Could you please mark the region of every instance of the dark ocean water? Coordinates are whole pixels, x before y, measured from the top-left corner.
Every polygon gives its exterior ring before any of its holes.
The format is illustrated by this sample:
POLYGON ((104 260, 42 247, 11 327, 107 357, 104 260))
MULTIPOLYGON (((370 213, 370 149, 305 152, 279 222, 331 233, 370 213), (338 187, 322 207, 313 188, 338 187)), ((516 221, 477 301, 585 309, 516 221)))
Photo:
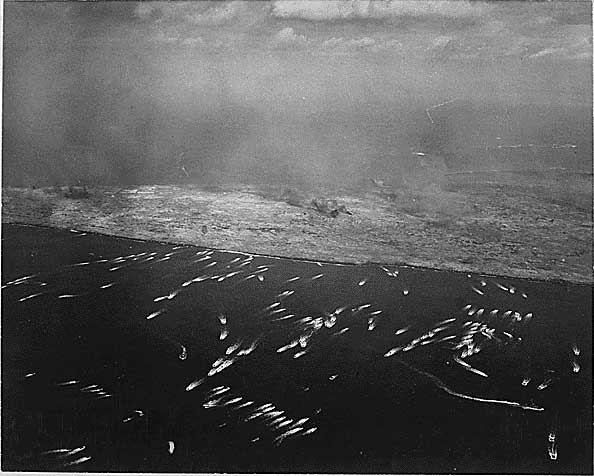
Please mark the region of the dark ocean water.
POLYGON ((2 241, 2 470, 82 471, 396 473, 592 473, 592 287, 416 269, 402 266, 341 265, 272 258, 28 226, 3 225, 2 241))

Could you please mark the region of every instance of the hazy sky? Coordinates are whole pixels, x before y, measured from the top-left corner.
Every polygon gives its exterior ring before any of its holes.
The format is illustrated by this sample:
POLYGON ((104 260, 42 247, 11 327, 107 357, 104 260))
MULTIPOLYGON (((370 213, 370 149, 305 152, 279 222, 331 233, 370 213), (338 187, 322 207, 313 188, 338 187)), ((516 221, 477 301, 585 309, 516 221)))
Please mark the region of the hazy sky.
MULTIPOLYGON (((572 117, 573 109, 591 109, 592 34, 590 2, 370 1, 311 1, 183 2, 5 3, 4 68, 4 180, 22 180, 25 174, 63 180, 80 167, 99 180, 147 180, 166 171, 185 152, 186 167, 198 175, 217 171, 269 169, 275 163, 290 176, 291 168, 328 174, 342 162, 348 173, 361 171, 356 161, 376 160, 395 148, 409 149, 423 142, 422 136, 437 134, 420 110, 456 97, 479 108, 550 108, 572 117)), ((587 131, 592 117, 580 116, 578 123, 587 131)), ((490 132, 493 137, 505 133, 494 129, 490 132)))

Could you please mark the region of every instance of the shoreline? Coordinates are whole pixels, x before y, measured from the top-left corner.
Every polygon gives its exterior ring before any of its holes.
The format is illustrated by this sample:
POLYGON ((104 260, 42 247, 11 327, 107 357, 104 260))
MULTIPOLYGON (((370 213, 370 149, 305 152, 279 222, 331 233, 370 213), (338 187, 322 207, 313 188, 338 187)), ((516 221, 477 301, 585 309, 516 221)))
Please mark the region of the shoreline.
POLYGON ((90 197, 83 199, 64 198, 50 189, 3 188, 2 224, 25 224, 95 233, 111 236, 209 248, 270 257, 348 265, 367 264, 409 266, 414 268, 472 273, 503 277, 592 285, 591 246, 591 222, 587 212, 552 203, 538 203, 530 197, 526 206, 509 211, 504 202, 498 206, 488 194, 436 192, 411 199, 407 196, 389 196, 366 192, 336 193, 333 198, 352 212, 352 216, 341 213, 334 219, 304 205, 311 199, 305 192, 299 194, 300 206, 282 200, 278 191, 251 186, 229 186, 215 190, 195 186, 161 185, 121 189, 116 194, 113 187, 90 187, 90 197), (546 207, 540 212, 546 219, 532 212, 531 206, 546 207))
POLYGON ((69 231, 83 234, 88 234, 101 237, 112 238, 144 243, 153 243, 162 245, 179 246, 188 246, 195 247, 222 253, 234 254, 279 260, 287 260, 301 263, 318 264, 342 267, 353 266, 375 266, 379 267, 392 266, 396 267, 422 271, 448 273, 456 273, 461 274, 470 273, 479 275, 485 278, 491 278, 523 280, 533 283, 552 284, 569 284, 573 286, 593 286, 594 282, 588 282, 572 281, 560 279, 545 279, 530 277, 513 276, 502 274, 496 274, 462 269, 458 270, 454 269, 448 269, 402 263, 366 262, 344 262, 312 259, 292 256, 272 255, 255 252, 248 252, 240 250, 215 248, 204 245, 199 245, 192 243, 184 243, 176 241, 166 241, 154 239, 143 239, 72 228, 70 229, 46 225, 14 222, 8 223, 3 222, 4 225, 28 227, 62 231, 69 231))

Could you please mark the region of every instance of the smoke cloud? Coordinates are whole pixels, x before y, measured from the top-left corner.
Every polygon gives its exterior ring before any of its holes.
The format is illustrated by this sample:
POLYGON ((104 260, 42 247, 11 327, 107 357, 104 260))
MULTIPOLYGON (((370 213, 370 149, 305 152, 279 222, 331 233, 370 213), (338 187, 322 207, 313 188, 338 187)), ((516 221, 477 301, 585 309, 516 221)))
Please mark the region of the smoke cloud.
POLYGON ((261 2, 113 3, 9 3, 5 5, 3 153, 4 185, 101 184, 159 183, 183 179, 199 183, 234 181, 265 181, 284 184, 354 184, 377 176, 397 182, 418 164, 420 153, 439 157, 451 171, 493 167, 494 163, 523 167, 559 166, 587 170, 591 167, 591 26, 577 23, 569 5, 553 15, 547 6, 505 8, 498 4, 451 2, 388 2, 384 7, 370 2, 354 2, 350 8, 336 2, 261 2), (535 144, 531 149, 504 149, 505 144, 535 144), (476 14, 487 9, 493 17, 487 24, 476 14), (574 144, 576 148, 552 149, 553 144, 574 144), (543 25, 552 33, 542 41, 543 25))

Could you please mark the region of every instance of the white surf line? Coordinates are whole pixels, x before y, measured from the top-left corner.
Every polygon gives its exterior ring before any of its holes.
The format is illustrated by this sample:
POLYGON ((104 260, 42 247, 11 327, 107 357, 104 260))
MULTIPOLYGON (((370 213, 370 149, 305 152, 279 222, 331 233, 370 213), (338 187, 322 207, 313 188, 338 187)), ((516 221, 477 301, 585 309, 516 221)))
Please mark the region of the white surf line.
POLYGON ((416 372, 425 376, 435 383, 440 388, 447 393, 453 396, 464 399, 486 403, 501 404, 532 411, 543 411, 546 410, 542 407, 529 405, 525 405, 518 402, 494 399, 489 399, 463 394, 455 391, 446 386, 444 382, 434 375, 418 369, 411 365, 399 359, 394 359, 398 362, 416 372))
POLYGON ((336 266, 357 266, 363 263, 336 263, 328 261, 321 262, 318 260, 304 258, 284 256, 278 256, 266 254, 254 253, 246 252, 230 249, 221 248, 212 249, 212 251, 223 253, 230 253, 237 254, 248 257, 252 258, 268 258, 276 260, 289 260, 293 261, 306 263, 311 264, 315 264, 321 267, 324 264, 336 266))

